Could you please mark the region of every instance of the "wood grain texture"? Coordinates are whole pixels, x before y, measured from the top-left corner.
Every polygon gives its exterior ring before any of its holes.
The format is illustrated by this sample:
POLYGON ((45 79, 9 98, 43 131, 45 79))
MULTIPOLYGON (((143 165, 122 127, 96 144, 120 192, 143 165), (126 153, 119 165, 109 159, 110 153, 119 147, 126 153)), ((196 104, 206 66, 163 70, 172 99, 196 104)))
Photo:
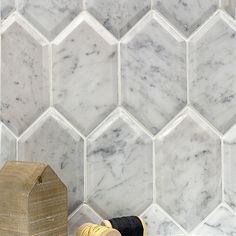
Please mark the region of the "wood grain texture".
POLYGON ((27 162, 8 161, 0 171, 0 236, 49 236, 53 235, 60 236, 67 236, 67 191, 66 187, 51 168, 46 164, 27 162))

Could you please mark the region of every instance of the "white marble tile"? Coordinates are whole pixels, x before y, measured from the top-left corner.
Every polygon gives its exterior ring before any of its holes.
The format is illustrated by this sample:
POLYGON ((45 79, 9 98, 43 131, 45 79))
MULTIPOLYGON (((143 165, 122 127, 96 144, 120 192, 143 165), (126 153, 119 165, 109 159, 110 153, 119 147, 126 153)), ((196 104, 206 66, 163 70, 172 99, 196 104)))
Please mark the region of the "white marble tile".
POLYGON ((192 33, 202 24, 214 13, 218 6, 218 0, 163 0, 154 0, 154 8, 166 17, 170 22, 172 24, 177 27, 180 32, 187 36, 188 36, 192 33))
POLYGON ((78 15, 82 8, 82 0, 39 0, 41 1, 35 0, 19 0, 20 10, 21 14, 31 23, 42 33, 50 40, 52 39, 59 33, 78 15))
POLYGON ((225 200, 235 211, 236 209, 236 181, 235 183, 236 175, 236 126, 234 126, 226 135, 224 139, 224 181, 225 181, 224 185, 225 189, 224 190, 225 196, 225 200))
POLYGON ((88 197, 90 205, 100 213, 104 218, 112 217, 116 217, 124 215, 134 215, 138 214, 148 206, 152 200, 152 140, 141 130, 123 113, 118 113, 105 122, 98 130, 89 137, 88 142, 87 159, 88 197))
POLYGON ((147 226, 147 235, 150 236, 184 236, 184 234, 172 221, 162 210, 155 205, 153 205, 141 216, 147 226))
POLYGON ((163 132, 158 138, 156 142, 156 176, 157 198, 157 203, 182 226, 188 231, 192 230, 195 227, 218 205, 221 200, 221 146, 220 139, 197 117, 189 111, 176 119, 174 123, 163 132))
POLYGON ((123 105, 141 122, 154 134, 158 132, 165 125, 185 106, 187 93, 186 66, 186 46, 182 39, 175 34, 171 35, 158 21, 159 20, 150 15, 135 31, 130 33, 129 37, 121 45, 121 57, 122 79, 122 95, 123 105))
POLYGON ((53 64, 53 94, 55 107, 69 119, 80 131, 86 135, 100 123, 115 107, 117 103, 117 46, 111 42, 106 40, 92 28, 92 26, 85 21, 82 21, 75 30, 70 34, 58 45, 54 45, 53 56, 54 59, 53 64))
POLYGON ((222 6, 234 19, 236 16, 236 1, 234 0, 221 0, 222 2, 222 6))
POLYGON ((190 44, 190 70, 189 74, 190 82, 189 84, 190 88, 190 101, 195 108, 206 118, 220 131, 224 133, 235 123, 236 117, 236 80, 235 76, 236 70, 236 33, 232 26, 225 22, 219 14, 209 25, 194 38, 190 44))
POLYGON ((0 125, 0 131, 1 135, 0 142, 0 168, 4 165, 7 160, 15 160, 16 158, 16 140, 14 136, 1 124, 0 125))
POLYGON ((15 10, 15 0, 1 0, 0 4, 0 8, 1 20, 3 20, 7 18, 11 13, 12 12, 15 10))
POLYGON ((15 22, 2 34, 2 69, 1 74, 2 78, 1 83, 1 119, 12 131, 18 135, 28 127, 47 107, 49 103, 49 91, 48 70, 47 51, 47 47, 40 44, 20 25, 15 22))
POLYGON ((223 207, 221 207, 205 222, 203 226, 194 233, 193 236, 232 236, 236 235, 236 216, 227 209, 223 207))
POLYGON ((89 223, 100 224, 102 220, 102 218, 86 204, 83 204, 68 222, 68 229, 69 231, 68 236, 75 236, 77 230, 82 224, 89 223))
POLYGON ((85 5, 87 10, 93 15, 112 33, 118 38, 122 37, 135 23, 141 19, 150 8, 150 0, 120 0, 116 1, 104 0, 85 0, 85 5))
POLYGON ((80 136, 64 124, 62 120, 56 115, 48 115, 35 126, 31 128, 28 132, 23 135, 19 141, 19 160, 27 160, 39 162, 44 162, 50 165, 66 185, 68 189, 69 205, 69 214, 83 201, 83 190, 84 186, 83 177, 83 141, 80 136))

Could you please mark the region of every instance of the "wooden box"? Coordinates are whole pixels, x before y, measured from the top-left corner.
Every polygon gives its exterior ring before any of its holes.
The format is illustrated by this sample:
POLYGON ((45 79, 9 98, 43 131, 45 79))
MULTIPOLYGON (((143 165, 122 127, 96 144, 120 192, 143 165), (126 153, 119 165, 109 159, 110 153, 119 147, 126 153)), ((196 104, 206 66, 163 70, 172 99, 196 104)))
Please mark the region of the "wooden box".
POLYGON ((66 187, 51 168, 46 164, 27 162, 8 161, 0 171, 0 236, 31 236, 35 235, 40 236, 67 236, 67 191, 66 187))

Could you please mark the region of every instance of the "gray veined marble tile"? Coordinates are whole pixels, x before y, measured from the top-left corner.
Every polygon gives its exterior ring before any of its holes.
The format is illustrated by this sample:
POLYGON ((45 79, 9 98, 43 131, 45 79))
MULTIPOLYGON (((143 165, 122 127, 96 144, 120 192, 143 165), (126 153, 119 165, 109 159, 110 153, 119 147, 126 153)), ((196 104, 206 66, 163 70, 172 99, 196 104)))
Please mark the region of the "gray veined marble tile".
POLYGON ((222 207, 220 207, 200 228, 192 235, 195 236, 232 236, 236 235, 236 218, 235 214, 234 214, 226 208, 222 207))
POLYGON ((1 62, 2 69, 1 74, 2 78, 1 85, 1 119, 15 134, 19 135, 37 118, 46 110, 49 104, 49 91, 48 68, 48 62, 47 58, 48 54, 48 50, 47 46, 43 46, 20 25, 15 22, 11 25, 10 25, 2 35, 2 43, 1 62))
POLYGON ((85 0, 85 5, 87 10, 93 15, 111 32, 118 38, 122 37, 129 29, 133 27, 135 23, 141 19, 150 8, 150 0, 118 0, 114 1, 106 0, 85 0))
POLYGON ((102 220, 102 218, 94 211, 87 205, 83 204, 68 222, 68 228, 69 232, 68 236, 75 236, 77 230, 82 224, 89 223, 100 224, 102 220))
POLYGON ((59 33, 78 15, 82 8, 82 0, 24 0, 19 0, 20 10, 21 14, 31 23, 42 33, 50 40, 52 39, 59 33))
POLYGON ((230 22, 227 22, 221 15, 217 15, 207 27, 196 35, 190 43, 190 63, 189 67, 190 69, 189 73, 190 101, 195 108, 206 118, 220 131, 223 133, 227 131, 235 122, 236 118, 236 79, 235 75, 236 71, 236 32, 230 22))
POLYGON ((121 59, 122 81, 122 102, 126 109, 136 117, 141 122, 155 135, 164 126, 185 106, 187 93, 186 66, 186 46, 182 39, 175 33, 172 35, 158 22, 156 18, 149 15, 141 25, 127 36, 128 39, 123 41, 121 45, 121 59))
POLYGON ((16 140, 14 136, 1 124, 0 125, 0 130, 1 134, 0 141, 0 168, 4 165, 7 160, 15 160, 16 158, 16 140))
POLYGON ((236 18, 236 1, 234 0, 221 0, 222 2, 222 7, 234 18, 236 18))
POLYGON ((218 0, 154 0, 154 8, 164 15, 167 19, 185 35, 188 36, 192 33, 202 24, 214 13, 218 6, 218 0))
POLYGON ((148 236, 184 236, 184 234, 172 221, 162 210, 155 205, 153 205, 141 216, 145 222, 147 226, 147 232, 148 236))
POLYGON ((109 119, 94 133, 88 139, 87 156, 88 200, 89 204, 101 214, 104 218, 112 217, 116 217, 124 215, 134 215, 138 214, 146 208, 152 202, 152 140, 124 114, 117 113, 109 119))
POLYGON ((236 181, 235 183, 236 175, 236 126, 234 126, 226 135, 224 139, 224 181, 225 181, 224 185, 225 189, 224 190, 225 196, 225 200, 235 211, 236 209, 236 181))
POLYGON ((219 138, 197 117, 189 111, 176 119, 174 123, 160 135, 156 141, 156 177, 157 199, 157 203, 183 227, 189 232, 200 223, 221 201, 221 143, 219 138))
POLYGON ((3 20, 7 18, 11 13, 12 12, 15 10, 15 0, 1 0, 0 4, 0 8, 1 20, 3 20))
POLYGON ((98 28, 95 29, 85 21, 81 22, 59 45, 55 45, 53 49, 53 75, 54 77, 53 90, 54 106, 65 116, 83 133, 87 135, 92 130, 115 108, 117 104, 118 95, 117 88, 117 46, 114 42, 107 40, 101 35, 97 33, 98 28))
POLYGON ((77 133, 66 126, 60 118, 55 115, 48 115, 39 122, 20 138, 19 143, 19 159, 22 160, 42 162, 48 163, 52 167, 68 188, 69 212, 70 214, 83 200, 83 190, 84 186, 83 177, 83 140, 77 133))

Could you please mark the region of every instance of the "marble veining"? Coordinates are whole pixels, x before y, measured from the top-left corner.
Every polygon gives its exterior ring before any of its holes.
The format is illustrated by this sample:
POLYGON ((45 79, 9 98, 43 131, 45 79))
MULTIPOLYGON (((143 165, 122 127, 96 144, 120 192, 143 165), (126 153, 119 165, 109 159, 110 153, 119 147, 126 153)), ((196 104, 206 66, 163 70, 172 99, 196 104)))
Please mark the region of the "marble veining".
POLYGON ((3 20, 7 18, 15 9, 15 0, 1 0, 0 4, 0 8, 1 20, 3 20))
POLYGON ((65 125, 62 119, 56 114, 45 116, 35 127, 21 137, 19 141, 19 159, 24 160, 48 163, 59 176, 66 185, 68 189, 69 213, 76 209, 80 205, 83 200, 83 190, 84 186, 83 173, 83 140, 75 131, 65 125))
POLYGON ((55 45, 53 49, 53 74, 54 78, 53 91, 54 103, 55 107, 67 117, 79 130, 86 135, 94 129, 115 107, 117 103, 118 94, 117 93, 117 45, 107 41, 99 34, 84 20, 78 27, 65 38, 59 45, 55 45))
POLYGON ((160 136, 156 139, 156 181, 157 203, 182 226, 189 232, 200 223, 221 201, 221 156, 220 139, 200 120, 189 111, 178 117, 174 123, 160 136))
POLYGON ((203 226, 194 233, 193 236, 235 236, 236 234, 236 215, 234 214, 226 208, 224 207, 220 207, 203 225, 203 226))
POLYGON ((173 37, 157 19, 149 15, 145 22, 129 35, 128 40, 125 40, 121 45, 122 102, 125 107, 155 135, 165 125, 185 106, 187 98, 186 67, 186 46, 183 40, 174 33, 173 37))
POLYGON ((235 211, 236 209, 236 184, 234 180, 236 179, 236 126, 234 126, 226 135, 224 138, 224 173, 225 187, 224 191, 225 195, 225 200, 235 211))
POLYGON ((115 1, 105 0, 85 0, 85 5, 87 10, 92 14, 110 31, 118 38, 122 37, 128 30, 134 26, 137 21, 141 19, 150 8, 151 2, 150 0, 134 0, 136 1, 128 0, 119 0, 115 1))
POLYGON ((52 39, 59 33, 78 15, 82 8, 82 0, 24 0, 19 0, 20 11, 23 16, 28 20, 42 33, 50 40, 52 39))
POLYGON ((102 220, 102 218, 92 209, 87 205, 85 204, 81 205, 78 210, 68 222, 68 227, 69 229, 68 236, 75 236, 75 234, 77 230, 81 225, 90 222, 88 223, 100 224, 102 220))
POLYGON ((2 35, 2 49, 1 56, 2 54, 1 75, 1 119, 15 134, 19 135, 37 118, 42 114, 49 104, 49 87, 48 72, 47 47, 40 44, 20 25, 16 22, 13 22, 2 35))
POLYGON ((184 236, 184 233, 177 227, 175 223, 173 223, 169 217, 158 207, 156 205, 152 205, 146 212, 141 215, 147 226, 147 228, 148 236, 184 236))
POLYGON ((234 0, 221 0, 222 2, 222 6, 234 19, 236 16, 236 1, 234 0))
POLYGON ((148 226, 148 236, 236 236, 236 134, 236 37, 235 0, 0 0, 1 23, 0 98, 0 169, 7 160, 20 160, 46 162, 53 168, 68 188, 68 236, 74 236, 76 230, 81 224, 89 222, 100 223, 102 219, 127 215, 141 215, 148 226))
POLYGON ((122 112, 121 114, 115 114, 101 127, 89 137, 87 145, 87 156, 88 200, 89 204, 96 210, 98 210, 103 217, 112 217, 126 215, 138 214, 148 206, 152 200, 152 140, 141 130, 122 112))
POLYGON ((195 108, 206 118, 220 131, 224 133, 235 123, 236 115, 236 80, 235 76, 236 70, 236 35, 235 26, 228 22, 221 15, 217 15, 205 30, 203 30, 194 38, 190 44, 190 81, 189 85, 190 89, 190 101, 195 108))
POLYGON ((185 36, 189 36, 215 12, 218 6, 218 0, 154 0, 154 8, 166 17, 170 22, 172 24, 180 30, 185 36))
POLYGON ((16 158, 16 140, 15 138, 6 127, 2 124, 0 124, 0 148, 0 168, 4 165, 7 160, 15 160, 16 158))

